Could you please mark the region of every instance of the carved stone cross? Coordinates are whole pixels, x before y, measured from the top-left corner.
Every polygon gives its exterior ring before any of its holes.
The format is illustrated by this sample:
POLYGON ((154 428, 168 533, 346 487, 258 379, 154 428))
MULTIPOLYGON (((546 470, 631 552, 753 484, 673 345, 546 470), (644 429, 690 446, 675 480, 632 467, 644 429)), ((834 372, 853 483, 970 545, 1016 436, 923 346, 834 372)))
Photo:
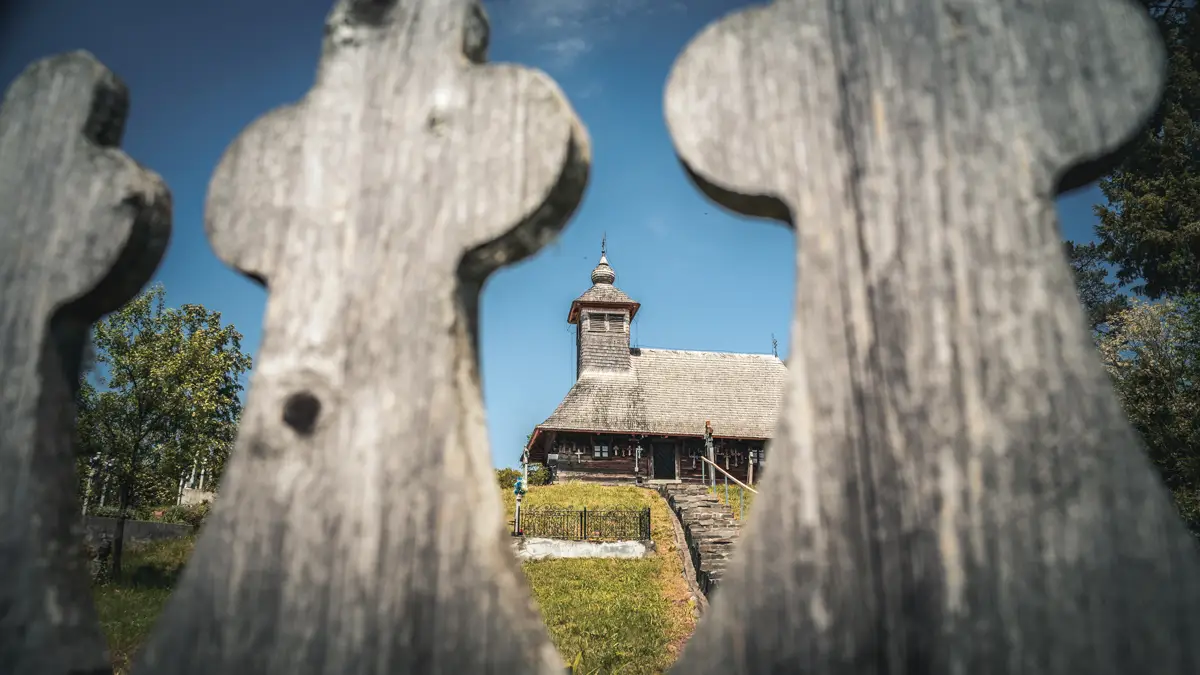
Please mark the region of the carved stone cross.
POLYGON ((482 8, 472 0, 343 0, 330 14, 316 85, 300 102, 269 113, 245 130, 223 157, 210 186, 206 222, 210 240, 222 260, 270 287, 264 333, 236 450, 213 515, 137 672, 178 674, 561 673, 562 663, 548 640, 504 531, 482 412, 476 345, 478 295, 489 272, 539 249, 561 228, 580 200, 589 163, 587 136, 558 88, 540 73, 508 65, 483 66, 488 30, 482 8))
POLYGON ((126 303, 150 277, 164 253, 170 229, 170 195, 157 176, 135 164, 118 149, 128 109, 128 94, 122 82, 91 56, 79 51, 34 63, 8 88, 0 112, 0 562, 0 668, 6 672, 56 674, 110 672, 85 570, 75 481, 74 402, 84 342, 91 322, 126 303))
POLYGON ((1089 182, 1151 112, 1162 83, 1163 57, 1150 21, 1120 0, 832 0, 779 0, 726 18, 698 35, 674 67, 666 97, 667 119, 681 158, 707 194, 733 210, 793 222, 797 241, 796 313, 785 400, 757 508, 715 601, 676 670, 689 675, 755 673, 1200 673, 1200 571, 1197 552, 1128 425, 1086 334, 1050 199, 1057 191, 1089 182))

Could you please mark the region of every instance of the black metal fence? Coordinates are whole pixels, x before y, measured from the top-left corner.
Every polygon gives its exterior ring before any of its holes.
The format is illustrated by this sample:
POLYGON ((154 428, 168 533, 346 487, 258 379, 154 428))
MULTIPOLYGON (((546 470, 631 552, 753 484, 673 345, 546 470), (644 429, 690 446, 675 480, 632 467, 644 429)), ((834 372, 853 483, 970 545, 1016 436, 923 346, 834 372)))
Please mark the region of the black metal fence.
POLYGON ((597 510, 544 507, 523 507, 517 516, 516 531, 524 536, 574 540, 626 541, 651 539, 651 524, 650 509, 611 509, 597 510))

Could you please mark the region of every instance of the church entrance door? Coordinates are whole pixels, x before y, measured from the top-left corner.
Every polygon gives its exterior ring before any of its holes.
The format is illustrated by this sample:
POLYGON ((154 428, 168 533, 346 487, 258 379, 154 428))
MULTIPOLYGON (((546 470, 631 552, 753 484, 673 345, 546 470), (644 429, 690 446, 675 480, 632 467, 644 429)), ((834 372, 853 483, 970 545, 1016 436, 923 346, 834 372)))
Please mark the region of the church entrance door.
POLYGON ((671 443, 656 443, 652 445, 653 457, 653 478, 657 480, 672 480, 676 479, 675 455, 675 446, 671 443))

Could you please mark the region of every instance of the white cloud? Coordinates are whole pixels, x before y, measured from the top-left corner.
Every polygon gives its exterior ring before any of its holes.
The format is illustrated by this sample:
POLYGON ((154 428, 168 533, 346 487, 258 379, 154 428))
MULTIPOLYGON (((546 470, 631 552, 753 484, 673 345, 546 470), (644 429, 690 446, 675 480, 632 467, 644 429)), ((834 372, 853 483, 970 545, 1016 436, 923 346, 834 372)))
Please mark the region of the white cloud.
POLYGON ((604 87, 599 81, 592 81, 575 91, 570 92, 576 99, 583 100, 593 98, 603 93, 604 87))
POLYGON ((540 45, 540 49, 550 52, 556 64, 560 67, 568 67, 577 61, 580 56, 591 50, 592 46, 583 37, 569 37, 540 45))
POLYGON ((599 43, 612 39, 622 23, 633 18, 643 18, 662 11, 678 11, 682 5, 655 0, 497 0, 496 5, 497 20, 493 24, 493 30, 504 31, 532 44, 540 50, 552 53, 552 67, 564 70, 570 68, 599 43))

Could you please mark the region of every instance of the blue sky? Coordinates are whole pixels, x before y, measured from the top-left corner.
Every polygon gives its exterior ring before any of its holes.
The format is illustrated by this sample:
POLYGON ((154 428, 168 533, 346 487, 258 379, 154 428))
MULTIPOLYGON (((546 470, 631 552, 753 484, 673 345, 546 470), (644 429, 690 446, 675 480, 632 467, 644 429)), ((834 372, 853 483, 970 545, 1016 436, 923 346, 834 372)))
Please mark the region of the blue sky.
MULTIPOLYGON (((551 412, 574 380, 573 328, 565 322, 570 301, 586 289, 605 232, 618 285, 643 305, 631 329, 634 343, 646 347, 770 353, 773 334, 785 358, 795 275, 792 233, 785 226, 733 216, 706 201, 690 184, 675 159, 662 114, 662 90, 672 62, 688 40, 709 22, 750 3, 726 0, 484 0, 492 23, 490 60, 516 62, 545 70, 557 80, 587 127, 593 143, 593 169, 584 202, 560 239, 532 258, 494 274, 484 289, 481 305, 482 377, 492 453, 497 466, 514 465, 527 433, 551 412)), ((0 81, 6 87, 29 62, 59 52, 86 48, 130 85, 133 105, 123 145, 130 155, 163 176, 174 193, 173 242, 155 278, 166 285, 168 304, 199 303, 220 313, 246 336, 245 347, 257 352, 266 293, 225 266, 214 255, 203 233, 203 202, 209 178, 225 148, 246 125, 272 108, 301 98, 312 82, 330 0, 206 0, 199 2, 148 0, 17 0, 0 19, 0 81)), ((1093 239, 1093 207, 1103 197, 1091 186, 1061 198, 1058 205, 1064 237, 1079 240, 1093 239)))

